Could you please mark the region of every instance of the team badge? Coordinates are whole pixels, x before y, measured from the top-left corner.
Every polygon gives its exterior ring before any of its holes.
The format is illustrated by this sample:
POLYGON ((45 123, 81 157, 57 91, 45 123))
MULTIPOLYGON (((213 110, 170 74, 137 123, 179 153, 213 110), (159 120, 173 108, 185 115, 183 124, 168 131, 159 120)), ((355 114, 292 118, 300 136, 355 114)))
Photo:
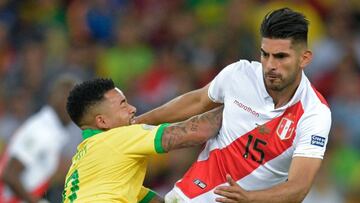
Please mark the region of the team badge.
POLYGON ((282 118, 277 128, 276 132, 280 139, 282 140, 289 139, 292 135, 295 129, 295 125, 294 121, 291 118, 285 117, 283 118, 282 118))

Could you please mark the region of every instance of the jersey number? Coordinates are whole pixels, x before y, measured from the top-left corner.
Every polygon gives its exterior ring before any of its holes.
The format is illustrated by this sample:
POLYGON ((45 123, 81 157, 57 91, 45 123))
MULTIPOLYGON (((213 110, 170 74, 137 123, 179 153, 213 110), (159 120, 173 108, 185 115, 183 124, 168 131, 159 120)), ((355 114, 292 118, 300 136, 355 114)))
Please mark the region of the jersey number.
POLYGON ((68 178, 66 181, 65 185, 65 189, 63 192, 63 203, 67 198, 71 201, 69 202, 74 202, 75 199, 77 199, 77 195, 76 193, 79 189, 79 185, 78 187, 79 181, 79 175, 77 170, 75 170, 68 178), (68 197, 66 196, 67 192, 67 190, 66 190, 69 186, 70 190, 70 193, 68 197))
POLYGON ((267 143, 263 140, 256 138, 255 139, 252 146, 251 146, 253 138, 254 138, 253 135, 249 135, 248 138, 248 140, 245 149, 245 154, 244 152, 243 157, 247 159, 249 155, 250 148, 251 148, 258 153, 259 153, 260 157, 260 159, 256 159, 252 152, 251 155, 252 160, 253 160, 261 164, 263 162, 265 155, 264 151, 260 148, 262 147, 261 145, 265 146, 267 143))

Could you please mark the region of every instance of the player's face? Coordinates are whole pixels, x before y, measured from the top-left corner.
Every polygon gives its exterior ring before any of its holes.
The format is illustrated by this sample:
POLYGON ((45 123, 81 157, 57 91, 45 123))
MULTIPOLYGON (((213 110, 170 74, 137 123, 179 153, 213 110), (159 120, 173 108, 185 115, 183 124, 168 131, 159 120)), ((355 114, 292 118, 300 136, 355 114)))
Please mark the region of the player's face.
POLYGON ((102 109, 104 119, 106 123, 106 127, 109 129, 117 127, 130 125, 132 120, 134 117, 136 112, 136 108, 128 103, 127 102, 126 98, 122 92, 119 89, 115 88, 115 89, 109 91, 104 95, 105 101, 102 106, 103 110, 102 109))
POLYGON ((263 38, 261 45, 261 61, 263 69, 264 81, 266 86, 268 90, 273 91, 281 91, 290 86, 294 85, 294 83, 299 84, 301 79, 301 71, 303 67, 301 65, 301 52, 299 47, 295 47, 292 44, 290 39, 277 39, 263 38))

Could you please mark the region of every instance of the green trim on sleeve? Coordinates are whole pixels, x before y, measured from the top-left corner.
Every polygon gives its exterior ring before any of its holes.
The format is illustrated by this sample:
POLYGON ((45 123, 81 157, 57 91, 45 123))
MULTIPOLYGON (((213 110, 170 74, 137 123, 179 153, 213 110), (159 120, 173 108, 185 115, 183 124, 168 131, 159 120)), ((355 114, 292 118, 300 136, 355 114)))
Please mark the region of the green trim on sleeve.
POLYGON ((155 198, 156 194, 154 191, 150 190, 149 191, 145 196, 139 203, 149 203, 153 198, 154 196, 155 198))
POLYGON ((161 124, 156 133, 154 141, 155 149, 157 153, 164 153, 165 151, 162 146, 162 138, 164 131, 164 129, 168 126, 170 125, 167 123, 163 124, 161 124))

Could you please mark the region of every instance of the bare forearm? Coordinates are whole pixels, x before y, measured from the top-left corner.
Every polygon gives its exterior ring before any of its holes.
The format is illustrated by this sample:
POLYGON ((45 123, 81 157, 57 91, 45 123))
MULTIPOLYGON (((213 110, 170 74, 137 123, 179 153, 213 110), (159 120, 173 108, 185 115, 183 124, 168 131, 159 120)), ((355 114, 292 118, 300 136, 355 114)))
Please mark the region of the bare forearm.
POLYGON ((169 125, 165 130, 163 136, 162 142, 163 148, 167 151, 180 148, 189 147, 199 145, 203 143, 209 139, 217 134, 220 128, 222 120, 222 115, 223 107, 219 107, 217 108, 199 115, 194 116, 189 119, 185 121, 169 125))
POLYGON ((221 105, 222 104, 217 104, 212 102, 207 96, 207 86, 204 88, 192 91, 180 96, 157 108, 153 110, 141 115, 136 118, 136 123, 143 123, 156 125, 167 122, 177 122, 185 120, 193 116, 198 114, 203 113, 211 109, 221 105))
POLYGON ((317 158, 295 157, 292 161, 289 171, 288 181, 273 187, 266 190, 250 192, 250 198, 254 200, 254 202, 265 202, 263 201, 272 202, 300 202, 303 200, 310 189, 314 179, 321 165, 322 160, 317 158))
POLYGON ((29 194, 27 192, 22 185, 20 181, 19 177, 9 176, 6 177, 8 178, 4 178, 4 182, 7 184, 17 197, 19 197, 27 202, 31 203, 36 202, 35 198, 34 198, 29 194))
POLYGON ((226 174, 226 178, 228 185, 220 186, 215 189, 214 193, 220 196, 216 198, 216 202, 226 203, 230 202, 255 203, 260 203, 267 202, 271 203, 296 202, 300 202, 303 200, 310 189, 313 182, 315 176, 320 167, 322 160, 318 158, 298 157, 294 157, 291 163, 288 176, 288 181, 264 190, 252 191, 246 191, 232 178, 230 174, 226 174))
POLYGON ((257 203, 263 203, 267 202, 272 203, 293 203, 302 202, 308 192, 309 189, 307 187, 291 182, 286 182, 284 183, 283 183, 266 190, 252 191, 248 193, 250 201, 248 202, 257 203))
POLYGON ((137 117, 136 118, 136 122, 139 123, 143 123, 157 125, 161 123, 168 122, 177 122, 188 118, 193 115, 191 114, 195 114, 199 111, 196 110, 197 108, 191 105, 191 101, 182 101, 180 98, 184 96, 181 96, 155 109, 148 112, 137 117), (184 107, 187 106, 187 108, 184 107), (181 111, 178 110, 181 109, 181 111))
POLYGON ((31 203, 36 202, 36 198, 31 196, 25 189, 22 184, 20 178, 20 176, 25 169, 24 165, 17 159, 15 158, 11 158, 5 167, 5 168, 1 177, 5 184, 7 184, 16 196, 27 202, 31 203))

